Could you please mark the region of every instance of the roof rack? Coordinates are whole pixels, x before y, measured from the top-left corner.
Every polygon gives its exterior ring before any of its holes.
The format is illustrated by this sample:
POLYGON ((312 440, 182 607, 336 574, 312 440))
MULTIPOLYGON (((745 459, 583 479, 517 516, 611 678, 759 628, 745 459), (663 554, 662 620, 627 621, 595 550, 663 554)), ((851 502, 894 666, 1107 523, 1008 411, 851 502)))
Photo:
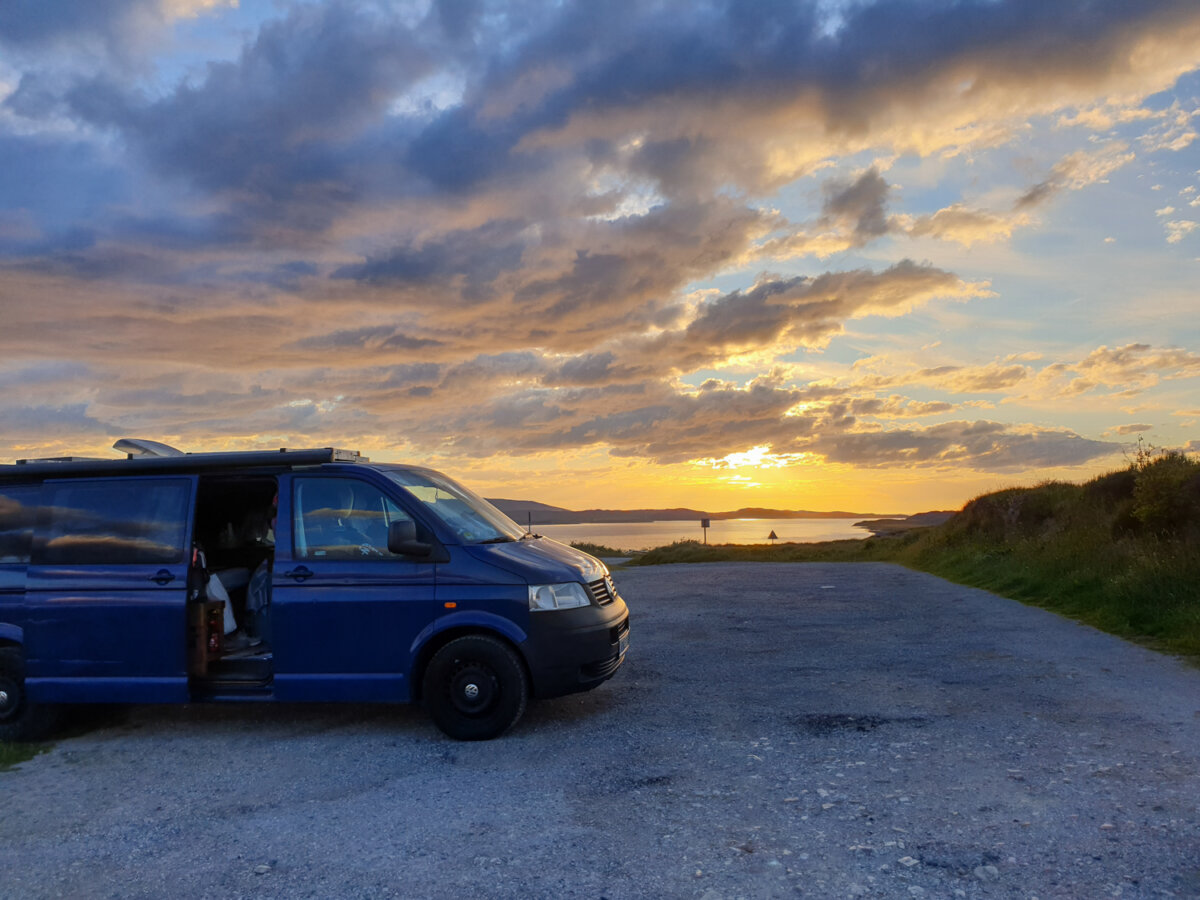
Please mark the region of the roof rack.
POLYGON ((60 464, 62 463, 111 461, 106 458, 78 456, 62 456, 58 457, 33 458, 29 459, 16 459, 15 464, 20 465, 49 463, 60 464))
POLYGON ((336 462, 349 463, 370 462, 357 451, 327 447, 311 449, 281 449, 270 451, 249 451, 186 453, 176 451, 177 455, 130 455, 123 459, 102 459, 75 457, 17 460, 15 465, 0 465, 0 481, 42 475, 52 477, 89 474, 109 476, 131 474, 205 471, 229 468, 269 468, 282 469, 336 462))

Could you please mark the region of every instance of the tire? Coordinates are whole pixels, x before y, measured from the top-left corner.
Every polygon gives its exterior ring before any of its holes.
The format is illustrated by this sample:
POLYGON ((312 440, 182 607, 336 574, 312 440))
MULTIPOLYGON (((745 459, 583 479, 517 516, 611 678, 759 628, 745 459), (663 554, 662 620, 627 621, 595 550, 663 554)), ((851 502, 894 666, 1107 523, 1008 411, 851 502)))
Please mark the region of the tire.
POLYGON ((454 639, 438 650, 426 666, 422 682, 422 694, 425 707, 436 725, 449 737, 464 741, 487 740, 497 737, 516 724, 525 710, 529 692, 528 681, 522 662, 510 647, 498 639, 483 635, 469 635, 454 639))
POLYGON ((31 703, 25 692, 25 668, 22 651, 15 647, 0 647, 0 741, 30 741, 40 739, 53 728, 57 718, 57 708, 31 703))

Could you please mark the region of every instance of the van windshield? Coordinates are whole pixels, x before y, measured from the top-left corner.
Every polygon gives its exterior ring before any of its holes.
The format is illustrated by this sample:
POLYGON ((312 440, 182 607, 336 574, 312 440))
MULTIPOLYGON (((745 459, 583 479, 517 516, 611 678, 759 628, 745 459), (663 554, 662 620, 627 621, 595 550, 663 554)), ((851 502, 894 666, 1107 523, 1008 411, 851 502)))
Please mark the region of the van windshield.
POLYGON ((441 474, 428 470, 403 468, 379 467, 380 471, 422 503, 441 521, 451 528, 463 543, 492 543, 512 541, 521 538, 524 533, 522 528, 486 500, 441 474))

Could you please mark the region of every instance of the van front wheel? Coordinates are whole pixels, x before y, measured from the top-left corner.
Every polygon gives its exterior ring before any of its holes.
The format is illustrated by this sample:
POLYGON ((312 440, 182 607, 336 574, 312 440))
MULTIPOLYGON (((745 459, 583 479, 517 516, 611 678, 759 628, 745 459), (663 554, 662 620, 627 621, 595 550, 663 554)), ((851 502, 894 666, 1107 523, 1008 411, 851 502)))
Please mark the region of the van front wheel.
POLYGON ((485 635, 469 635, 452 640, 434 654, 425 670, 422 685, 424 704, 436 725, 447 735, 458 740, 487 740, 498 736, 513 726, 524 712, 529 692, 527 678, 521 661, 509 647, 499 640, 485 635))
POLYGON ((54 708, 31 703, 25 692, 25 670, 23 656, 20 650, 14 647, 0 647, 0 741, 24 741, 35 740, 45 735, 54 725, 54 708))

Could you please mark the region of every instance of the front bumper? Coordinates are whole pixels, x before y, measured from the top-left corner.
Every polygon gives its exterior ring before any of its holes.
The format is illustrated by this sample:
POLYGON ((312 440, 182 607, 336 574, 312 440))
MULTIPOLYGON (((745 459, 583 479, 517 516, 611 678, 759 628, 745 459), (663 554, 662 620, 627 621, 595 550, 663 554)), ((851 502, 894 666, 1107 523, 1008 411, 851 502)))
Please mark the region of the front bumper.
POLYGON ((629 639, 629 617, 627 608, 622 598, 614 596, 612 602, 602 607, 594 605, 582 608, 531 613, 529 635, 522 647, 529 669, 535 698, 548 698, 589 690, 611 677, 623 663, 629 639))

